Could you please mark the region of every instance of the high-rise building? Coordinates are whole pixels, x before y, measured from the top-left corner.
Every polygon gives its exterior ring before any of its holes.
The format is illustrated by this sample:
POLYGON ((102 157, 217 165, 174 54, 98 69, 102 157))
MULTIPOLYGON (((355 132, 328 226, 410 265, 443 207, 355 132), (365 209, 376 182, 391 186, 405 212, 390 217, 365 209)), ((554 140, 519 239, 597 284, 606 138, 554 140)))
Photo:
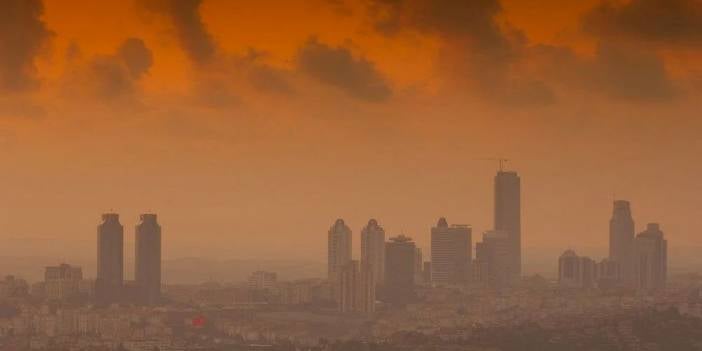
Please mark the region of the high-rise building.
POLYGON ((313 285, 312 281, 301 281, 284 282, 276 285, 280 295, 280 303, 286 305, 303 305, 308 304, 312 301, 311 294, 311 290, 313 285))
POLYGON ((4 280, 0 280, 0 298, 11 298, 26 297, 29 292, 29 286, 26 280, 18 278, 12 275, 8 275, 4 277, 4 280))
POLYGON ((416 251, 414 263, 415 263, 415 284, 422 284, 424 279, 423 274, 423 252, 421 248, 416 248, 415 251, 416 251))
POLYGON ((46 267, 45 272, 44 287, 46 297, 51 300, 62 300, 79 295, 81 282, 83 277, 81 268, 66 264, 62 264, 58 266, 52 266, 46 267))
POLYGON ((472 258, 472 230, 470 226, 464 225, 457 225, 449 226, 445 218, 440 218, 436 226, 431 229, 431 274, 432 284, 437 285, 446 285, 467 283, 470 278, 470 266, 472 258))
POLYGON ((135 278, 139 303, 147 305, 152 305, 156 304, 160 301, 161 293, 161 265, 162 257, 161 226, 157 223, 157 214, 141 214, 139 223, 135 229, 135 278))
POLYGON ((594 288, 596 283, 596 265, 594 261, 588 257, 583 257, 579 256, 572 250, 566 250, 559 258, 558 266, 559 268, 559 286, 566 288, 574 288, 581 289, 594 288))
POLYGON ((635 261, 634 265, 635 283, 635 287, 640 290, 649 291, 665 288, 667 276, 667 240, 664 239, 664 235, 658 223, 651 223, 647 225, 647 229, 636 236, 634 253, 635 261))
POLYGON ((411 301, 414 297, 414 289, 416 277, 416 269, 417 249, 415 244, 412 239, 401 234, 400 236, 392 238, 385 244, 386 258, 385 264, 386 270, 385 282, 383 286, 384 294, 387 301, 392 304, 403 304, 411 301))
POLYGON ((422 278, 423 276, 422 283, 424 285, 431 285, 431 262, 429 261, 425 261, 427 262, 423 262, 423 263, 422 278))
POLYGON ((605 258, 596 264, 596 272, 597 284, 599 288, 604 289, 614 288, 618 286, 621 280, 620 273, 619 263, 609 258, 605 258))
POLYGON ((118 302, 121 296, 124 279, 124 262, 123 227, 119 221, 119 215, 115 213, 102 214, 102 223, 97 227, 98 242, 96 292, 96 296, 99 302, 104 303, 111 303, 118 302))
POLYGON ((355 313, 372 314, 375 310, 375 299, 376 285, 373 279, 373 270, 368 266, 361 266, 357 260, 353 260, 341 267, 339 267, 338 276, 335 282, 336 299, 338 311, 344 313, 355 313))
POLYGON ((331 281, 336 281, 341 268, 346 266, 352 261, 352 233, 350 228, 344 223, 343 219, 337 219, 333 226, 328 230, 328 279, 331 281))
POLYGON ((256 271, 251 274, 248 279, 248 285, 249 289, 256 290, 261 290, 272 289, 276 287, 277 281, 277 274, 274 272, 260 271, 256 271))
POLYGON ((358 295, 359 299, 357 308, 358 312, 366 314, 372 314, 375 312, 376 296, 376 290, 377 282, 374 275, 375 271, 372 266, 361 263, 360 268, 360 280, 358 289, 359 289, 358 295))
POLYGON ((622 285, 631 286, 634 282, 634 261, 633 256, 635 227, 630 205, 629 201, 618 200, 613 202, 613 211, 609 227, 609 258, 617 263, 620 270, 620 277, 622 285))
POLYGON ((498 231, 505 232, 508 237, 510 248, 510 267, 511 279, 518 280, 521 275, 521 212, 521 191, 520 178, 516 172, 499 170, 494 179, 494 229, 498 231))
POLYGON ((360 270, 358 261, 353 260, 344 265, 337 268, 337 277, 334 279, 336 283, 336 298, 338 311, 343 313, 354 312, 357 310, 357 303, 359 299, 358 294, 358 286, 360 279, 360 270))
POLYGON ((474 279, 483 284, 496 288, 500 288, 508 286, 513 280, 512 261, 513 247, 507 232, 494 230, 483 233, 482 242, 476 243, 476 258, 474 262, 474 279))
POLYGON ((361 232, 361 264, 370 267, 373 271, 374 280, 378 283, 382 283, 384 279, 385 255, 385 232, 375 219, 371 219, 361 232))

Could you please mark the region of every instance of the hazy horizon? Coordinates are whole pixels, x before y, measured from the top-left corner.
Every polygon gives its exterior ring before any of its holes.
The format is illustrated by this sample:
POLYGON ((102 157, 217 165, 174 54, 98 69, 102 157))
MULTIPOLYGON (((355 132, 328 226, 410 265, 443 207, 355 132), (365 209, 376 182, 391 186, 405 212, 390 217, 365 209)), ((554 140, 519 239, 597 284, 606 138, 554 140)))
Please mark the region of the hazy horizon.
POLYGON ((157 212, 164 231, 164 257, 324 259, 327 231, 336 218, 344 218, 353 230, 355 246, 368 219, 377 218, 389 235, 408 234, 427 250, 429 229, 440 217, 473 227, 473 242, 493 226, 493 178, 498 164, 485 158, 509 157, 508 168, 519 172, 522 180, 522 232, 524 247, 606 247, 613 198, 630 200, 638 232, 649 222, 660 222, 671 247, 699 246, 701 175, 699 102, 701 90, 699 5, 693 1, 634 0, 615 3, 587 0, 569 2, 496 0, 474 2, 378 1, 233 2, 220 0, 172 2, 166 0, 140 1, 32 0, 7 6, 0 33, 0 237, 5 243, 1 251, 24 255, 93 257, 100 214, 112 210, 119 213, 129 242, 139 212, 157 212), (646 25, 661 11, 674 19, 674 29, 651 33, 646 25), (18 30, 27 35, 21 41, 9 41, 18 30))
POLYGON ((289 351, 566 350, 699 350, 702 345, 702 108, 702 0, 0 0, 0 350, 144 351, 227 350, 289 351))

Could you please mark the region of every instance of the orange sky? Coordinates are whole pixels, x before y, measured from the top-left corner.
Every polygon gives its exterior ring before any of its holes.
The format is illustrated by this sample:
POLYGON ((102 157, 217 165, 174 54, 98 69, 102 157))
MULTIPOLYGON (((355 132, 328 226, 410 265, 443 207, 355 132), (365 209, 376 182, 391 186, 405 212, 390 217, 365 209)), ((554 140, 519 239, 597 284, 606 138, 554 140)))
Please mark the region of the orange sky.
POLYGON ((524 238, 527 260, 547 260, 535 246, 556 251, 570 247, 598 256, 607 245, 607 225, 613 196, 631 200, 638 229, 650 221, 660 221, 673 247, 701 244, 697 231, 702 225, 699 203, 699 100, 702 81, 701 50, 702 11, 695 0, 627 0, 597 11, 600 0, 558 1, 481 0, 470 3, 412 0, 394 2, 326 0, 303 1, 149 0, 145 1, 9 0, 8 22, 0 30, 0 83, 0 205, 0 233, 9 243, 0 254, 70 256, 63 248, 91 258, 99 213, 112 209, 121 213, 130 239, 139 212, 157 211, 164 228, 165 256, 261 257, 325 259, 325 232, 337 217, 344 217, 357 234, 370 217, 376 217, 391 235, 407 233, 428 250, 428 230, 439 216, 474 226, 474 241, 491 226, 493 163, 479 159, 504 156, 523 178, 524 238), (15 89, 10 83, 17 66, 26 71, 19 78, 37 83, 31 88, 15 89), (29 239, 66 241, 59 247, 37 246, 29 239), (20 64, 9 51, 27 53, 20 64), (31 26, 44 27, 46 34, 35 34, 31 26), (44 7, 39 17, 27 9, 44 7), (131 51, 121 51, 131 37, 131 51))

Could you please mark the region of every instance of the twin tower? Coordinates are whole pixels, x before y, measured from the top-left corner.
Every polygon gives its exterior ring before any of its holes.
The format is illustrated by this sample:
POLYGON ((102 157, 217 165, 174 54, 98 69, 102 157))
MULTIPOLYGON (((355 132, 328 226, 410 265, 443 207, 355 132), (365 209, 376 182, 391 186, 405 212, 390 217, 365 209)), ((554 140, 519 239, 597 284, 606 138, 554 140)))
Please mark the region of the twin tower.
POLYGON ((95 294, 97 302, 101 304, 109 304, 123 302, 131 302, 144 305, 155 305, 160 301, 161 293, 161 226, 157 223, 157 214, 141 214, 139 223, 135 226, 135 281, 130 284, 125 284, 124 275, 124 229, 119 220, 119 215, 115 213, 107 213, 102 215, 102 222, 97 229, 97 278, 95 284, 95 294))

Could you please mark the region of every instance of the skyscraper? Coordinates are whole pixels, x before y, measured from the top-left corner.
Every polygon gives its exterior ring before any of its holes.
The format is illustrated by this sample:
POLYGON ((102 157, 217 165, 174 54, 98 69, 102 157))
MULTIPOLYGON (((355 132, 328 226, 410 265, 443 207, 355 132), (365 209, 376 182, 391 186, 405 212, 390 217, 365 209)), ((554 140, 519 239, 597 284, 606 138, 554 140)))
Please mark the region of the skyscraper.
POLYGON ((445 218, 440 218, 436 226, 431 229, 431 274, 432 284, 437 285, 459 284, 468 283, 470 276, 470 266, 472 258, 472 230, 470 226, 464 225, 457 225, 449 226, 445 218))
POLYGON ((423 252, 421 248, 415 248, 415 262, 414 260, 415 268, 415 283, 418 284, 422 284, 423 282, 423 262, 424 264, 423 256, 423 252))
POLYGON ((640 290, 649 291, 660 289, 665 287, 667 276, 667 242, 664 238, 664 235, 658 223, 651 223, 647 225, 647 229, 636 236, 634 254, 634 263, 635 287, 640 290))
POLYGON ((414 297, 414 289, 416 277, 416 269, 417 249, 415 244, 412 239, 401 234, 400 236, 392 238, 386 244, 385 250, 386 252, 385 261, 386 271, 385 282, 383 286, 387 302, 394 304, 403 304, 411 301, 414 297))
POLYGON ((512 269, 513 257, 512 245, 508 233, 504 231, 488 231, 483 234, 482 242, 476 244, 476 258, 474 265, 475 278, 480 282, 491 287, 500 288, 507 286, 512 282, 514 277, 512 269))
POLYGON ((373 274, 374 278, 377 283, 382 283, 384 279, 385 255, 385 232, 375 219, 371 219, 361 232, 361 265, 369 267, 373 270, 373 274))
POLYGON ((624 285, 631 286, 634 280, 633 276, 634 264, 633 254, 634 244, 635 227, 630 205, 629 201, 618 200, 613 202, 613 211, 609 226, 609 258, 618 264, 620 271, 620 277, 624 285))
POLYGON ((510 248, 510 271, 513 279, 517 280, 521 275, 521 202, 521 193, 520 178, 516 172, 499 170, 494 180, 494 204, 495 208, 494 219, 494 230, 505 232, 508 237, 510 248))
POLYGON ((574 288, 583 289, 594 288, 596 284, 596 279, 597 273, 595 261, 587 257, 578 256, 573 250, 566 250, 559 258, 559 267, 558 271, 559 275, 559 286, 566 288, 574 288))
POLYGON ((338 311, 343 313, 356 312, 358 308, 358 302, 361 298, 358 296, 359 290, 358 288, 360 280, 360 270, 358 261, 353 260, 344 265, 336 267, 335 278, 334 277, 336 299, 338 311))
POLYGON ((619 265, 616 261, 608 258, 605 258, 596 264, 596 272, 597 284, 600 289, 608 289, 616 287, 620 284, 621 281, 619 265))
POLYGON ((157 223, 157 214, 141 214, 139 223, 135 228, 135 279, 138 291, 139 298, 139 303, 147 305, 153 305, 159 302, 161 294, 161 263, 162 257, 161 226, 157 223))
POLYGON ((375 312, 376 294, 376 287, 377 283, 374 276, 375 272, 371 266, 361 263, 360 268, 360 278, 358 295, 359 299, 357 309, 360 313, 371 314, 375 312))
POLYGON ((102 223, 98 226, 97 231, 98 240, 97 247, 97 264, 96 297, 100 303, 111 303, 118 302, 121 296, 124 279, 124 264, 123 227, 119 221, 119 215, 114 213, 102 214, 102 223))
POLYGON ((371 314, 375 311, 376 285, 373 278, 373 270, 368 266, 359 265, 359 260, 352 260, 339 268, 335 284, 336 299, 338 311, 344 313, 358 313, 371 314))
POLYGON ((352 233, 350 228, 344 223, 343 219, 337 219, 328 232, 328 279, 331 281, 336 281, 341 268, 344 267, 352 261, 352 233))

